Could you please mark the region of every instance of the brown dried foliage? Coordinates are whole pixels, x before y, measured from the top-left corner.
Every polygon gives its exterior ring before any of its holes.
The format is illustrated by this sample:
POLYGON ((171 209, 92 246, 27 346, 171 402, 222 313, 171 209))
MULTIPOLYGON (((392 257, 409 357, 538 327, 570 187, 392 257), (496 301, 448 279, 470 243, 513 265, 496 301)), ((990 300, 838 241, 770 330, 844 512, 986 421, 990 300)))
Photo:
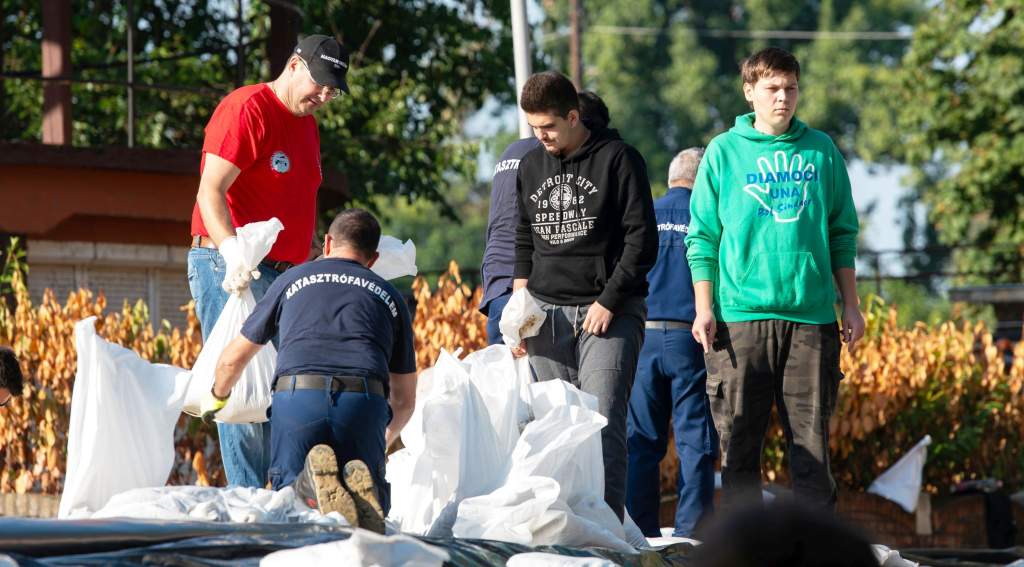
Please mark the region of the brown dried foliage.
POLYGON ((487 347, 486 328, 486 318, 477 310, 483 295, 482 287, 472 290, 462 282, 457 262, 451 261, 447 272, 438 277, 436 289, 432 292, 424 277, 417 277, 412 285, 416 306, 414 323, 415 347, 417 355, 417 367, 421 370, 433 366, 441 349, 447 349, 450 353, 461 346, 464 354, 487 347))
MULTIPOLYGON (((846 378, 841 382, 838 406, 830 424, 833 471, 842 488, 861 490, 927 433, 933 438, 925 471, 926 488, 935 493, 960 480, 993 476, 1019 488, 1024 467, 1024 457, 1016 448, 1024 434, 1024 343, 1019 343, 1011 354, 998 349, 984 324, 948 322, 933 328, 920 324, 908 329, 897 326, 896 310, 874 299, 867 302, 867 331, 854 356, 844 349, 840 362, 846 378)), ((0 344, 11 344, 20 358, 28 381, 25 397, 0 412, 0 491, 59 493, 63 481, 70 400, 76 362, 73 338, 74 322, 97 314, 97 330, 108 340, 131 348, 149 360, 190 368, 201 347, 199 327, 190 305, 188 328, 152 330, 143 304, 102 316, 106 299, 83 289, 70 295, 63 306, 48 291, 40 305, 32 306, 22 280, 16 279, 16 310, 0 305, 0 344)), ((412 287, 417 304, 414 329, 418 368, 432 366, 441 348, 471 352, 486 346, 485 319, 477 310, 483 289, 472 290, 463 282, 454 261, 432 292, 426 280, 418 277, 412 287)), ((175 432, 177 458, 169 482, 175 484, 224 485, 215 431, 184 415, 175 432)), ((766 438, 765 480, 786 482, 785 441, 776 418, 766 438)), ((672 492, 677 472, 674 451, 669 451, 662 468, 662 491, 672 492)))

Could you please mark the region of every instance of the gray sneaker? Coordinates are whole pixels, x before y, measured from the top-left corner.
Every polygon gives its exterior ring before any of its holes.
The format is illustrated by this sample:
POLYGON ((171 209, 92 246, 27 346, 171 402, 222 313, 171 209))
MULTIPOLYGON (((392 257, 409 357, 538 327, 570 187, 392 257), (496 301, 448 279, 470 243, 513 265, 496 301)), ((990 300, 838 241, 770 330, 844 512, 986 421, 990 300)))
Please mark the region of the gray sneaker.
POLYGON ((357 511, 359 527, 381 534, 385 534, 385 527, 382 508, 379 502, 373 478, 366 464, 360 460, 351 460, 344 466, 343 477, 343 482, 349 493, 357 511))
POLYGON ((334 450, 328 445, 320 444, 313 447, 307 455, 304 465, 293 486, 296 493, 309 507, 317 509, 323 514, 338 512, 347 520, 352 527, 360 527, 358 509, 352 497, 340 481, 337 461, 334 450))

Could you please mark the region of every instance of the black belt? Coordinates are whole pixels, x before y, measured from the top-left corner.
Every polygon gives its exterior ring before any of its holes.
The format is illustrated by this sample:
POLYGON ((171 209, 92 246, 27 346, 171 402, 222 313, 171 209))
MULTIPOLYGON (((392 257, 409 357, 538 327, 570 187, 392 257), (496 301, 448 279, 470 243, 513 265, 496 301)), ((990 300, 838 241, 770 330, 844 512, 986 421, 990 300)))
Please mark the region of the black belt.
POLYGON ((285 375, 277 377, 274 392, 288 391, 294 389, 308 389, 323 390, 329 388, 332 393, 341 392, 348 392, 376 394, 386 398, 384 383, 378 379, 355 376, 335 376, 305 374, 285 375))
POLYGON ((677 321, 666 320, 658 321, 649 321, 651 320, 645 322, 645 328, 649 329, 668 330, 689 330, 693 327, 691 322, 677 321))
MULTIPOLYGON (((259 263, 282 274, 296 264, 284 261, 276 261, 268 259, 264 259, 259 263)), ((192 247, 199 248, 218 249, 209 236, 192 235, 192 247)))

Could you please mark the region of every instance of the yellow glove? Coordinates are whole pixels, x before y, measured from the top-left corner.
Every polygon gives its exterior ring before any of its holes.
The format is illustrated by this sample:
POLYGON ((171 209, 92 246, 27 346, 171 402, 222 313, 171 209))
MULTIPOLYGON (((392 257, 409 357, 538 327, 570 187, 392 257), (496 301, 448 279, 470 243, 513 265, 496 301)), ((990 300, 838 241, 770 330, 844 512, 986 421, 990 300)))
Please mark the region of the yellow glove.
POLYGON ((227 397, 222 398, 215 396, 212 388, 204 397, 200 406, 200 411, 204 422, 212 424, 215 414, 219 411, 224 408, 230 397, 230 392, 227 397))

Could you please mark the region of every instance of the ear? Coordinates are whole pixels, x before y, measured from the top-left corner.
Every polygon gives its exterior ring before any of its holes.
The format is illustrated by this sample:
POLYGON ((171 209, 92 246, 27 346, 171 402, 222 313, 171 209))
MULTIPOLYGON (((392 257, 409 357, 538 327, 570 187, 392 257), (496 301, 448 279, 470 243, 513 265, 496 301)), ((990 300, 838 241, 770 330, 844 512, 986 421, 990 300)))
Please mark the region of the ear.
POLYGON ((743 83, 743 90, 745 98, 748 103, 752 103, 753 97, 754 85, 749 83, 743 83))
POLYGON ((371 268, 379 258, 379 252, 375 251, 373 253, 368 259, 366 266, 367 268, 371 268))
POLYGON ((323 256, 325 257, 329 255, 334 246, 334 241, 330 234, 325 234, 323 244, 323 256))
POLYGON ((580 114, 578 110, 573 109, 569 111, 566 117, 571 127, 575 127, 576 125, 580 123, 580 114))

